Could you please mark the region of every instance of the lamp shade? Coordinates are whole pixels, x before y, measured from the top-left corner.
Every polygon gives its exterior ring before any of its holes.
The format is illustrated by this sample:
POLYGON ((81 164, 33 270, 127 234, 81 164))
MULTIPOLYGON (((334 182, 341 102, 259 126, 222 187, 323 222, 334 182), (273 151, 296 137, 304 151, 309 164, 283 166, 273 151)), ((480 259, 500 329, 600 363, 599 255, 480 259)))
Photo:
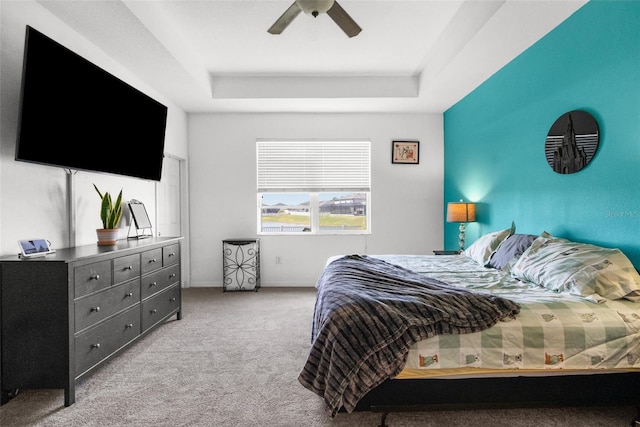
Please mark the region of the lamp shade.
POLYGON ((474 222, 475 220, 475 214, 476 208, 475 203, 463 202, 449 202, 447 206, 447 216, 446 218, 447 222, 461 222, 459 223, 474 222))

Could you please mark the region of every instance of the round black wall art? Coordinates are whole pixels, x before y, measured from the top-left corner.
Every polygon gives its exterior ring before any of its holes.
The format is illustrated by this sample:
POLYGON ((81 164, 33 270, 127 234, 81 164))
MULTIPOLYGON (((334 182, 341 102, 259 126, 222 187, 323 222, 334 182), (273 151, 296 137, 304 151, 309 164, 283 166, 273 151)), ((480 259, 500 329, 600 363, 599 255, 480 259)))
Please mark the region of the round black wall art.
POLYGON ((545 147, 545 155, 548 163, 555 172, 562 174, 569 174, 577 172, 584 168, 592 159, 596 153, 599 143, 599 130, 597 122, 593 116, 586 111, 574 110, 564 114, 555 121, 551 127, 546 138, 545 147))

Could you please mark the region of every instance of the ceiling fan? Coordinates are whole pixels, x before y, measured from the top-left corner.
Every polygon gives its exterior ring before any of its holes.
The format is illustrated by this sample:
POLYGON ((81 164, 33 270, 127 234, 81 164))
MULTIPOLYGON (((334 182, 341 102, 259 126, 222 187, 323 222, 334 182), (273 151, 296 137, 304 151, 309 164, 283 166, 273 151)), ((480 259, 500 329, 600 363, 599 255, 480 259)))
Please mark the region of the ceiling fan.
POLYGON ((360 33, 361 29, 358 25, 335 0, 296 0, 283 14, 267 31, 272 34, 280 34, 298 15, 302 11, 315 17, 321 13, 325 13, 331 17, 336 24, 350 37, 354 37, 360 33))

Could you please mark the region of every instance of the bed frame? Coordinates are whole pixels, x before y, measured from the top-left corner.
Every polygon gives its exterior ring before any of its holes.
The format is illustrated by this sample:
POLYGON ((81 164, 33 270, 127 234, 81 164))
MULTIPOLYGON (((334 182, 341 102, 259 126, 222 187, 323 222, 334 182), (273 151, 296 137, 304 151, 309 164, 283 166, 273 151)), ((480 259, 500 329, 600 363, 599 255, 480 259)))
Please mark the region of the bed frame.
POLYGON ((357 404, 356 411, 382 412, 381 427, 385 427, 386 418, 389 412, 411 411, 532 407, 634 405, 639 409, 636 418, 630 422, 631 426, 640 427, 640 372, 627 372, 623 373, 601 373, 577 375, 530 376, 456 379, 451 378, 407 379, 389 379, 370 392, 357 404))

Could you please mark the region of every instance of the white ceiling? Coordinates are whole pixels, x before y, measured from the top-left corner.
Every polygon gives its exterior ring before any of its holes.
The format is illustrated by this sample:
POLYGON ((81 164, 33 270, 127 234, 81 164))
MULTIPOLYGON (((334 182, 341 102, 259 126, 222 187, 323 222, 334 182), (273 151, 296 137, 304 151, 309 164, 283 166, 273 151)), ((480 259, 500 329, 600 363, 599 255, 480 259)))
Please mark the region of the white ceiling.
POLYGON ((512 0, 500 1, 478 0, 339 0, 340 5, 364 30, 357 36, 349 39, 325 13, 315 18, 302 12, 281 35, 271 35, 266 31, 294 0, 198 0, 96 0, 92 1, 40 0, 41 4, 75 30, 187 112, 443 112, 584 5, 584 0, 512 0))

